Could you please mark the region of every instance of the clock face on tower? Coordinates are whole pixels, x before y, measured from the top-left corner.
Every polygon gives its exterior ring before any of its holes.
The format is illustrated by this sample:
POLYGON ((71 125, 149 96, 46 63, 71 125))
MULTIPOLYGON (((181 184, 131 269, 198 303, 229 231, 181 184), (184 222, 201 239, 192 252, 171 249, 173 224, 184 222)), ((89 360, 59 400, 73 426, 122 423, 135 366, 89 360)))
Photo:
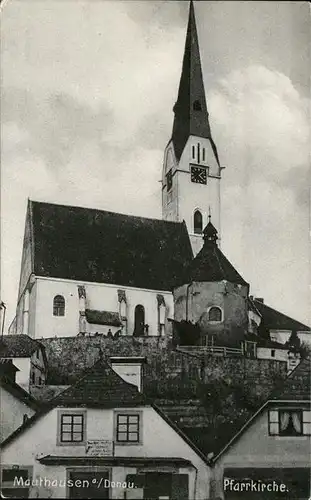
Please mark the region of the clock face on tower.
POLYGON ((206 168, 193 166, 191 168, 191 181, 196 183, 205 184, 207 183, 207 175, 206 168))

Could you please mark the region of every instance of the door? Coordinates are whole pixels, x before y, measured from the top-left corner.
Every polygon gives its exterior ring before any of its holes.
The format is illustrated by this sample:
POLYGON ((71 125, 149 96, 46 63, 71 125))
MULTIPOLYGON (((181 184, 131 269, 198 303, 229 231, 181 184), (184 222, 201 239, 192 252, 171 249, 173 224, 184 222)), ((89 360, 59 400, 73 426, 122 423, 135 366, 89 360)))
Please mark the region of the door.
POLYGON ((142 336, 144 335, 145 325, 145 310, 143 306, 138 304, 135 308, 134 327, 134 336, 142 336))
POLYGON ((108 471, 94 472, 80 470, 82 471, 70 471, 68 475, 68 479, 72 481, 73 485, 68 488, 69 493, 68 498, 73 499, 110 499, 108 482, 105 485, 105 480, 109 480, 109 475, 108 471))
POLYGON ((160 472, 150 472, 145 474, 144 489, 144 500, 189 500, 188 487, 188 474, 175 474, 160 472))

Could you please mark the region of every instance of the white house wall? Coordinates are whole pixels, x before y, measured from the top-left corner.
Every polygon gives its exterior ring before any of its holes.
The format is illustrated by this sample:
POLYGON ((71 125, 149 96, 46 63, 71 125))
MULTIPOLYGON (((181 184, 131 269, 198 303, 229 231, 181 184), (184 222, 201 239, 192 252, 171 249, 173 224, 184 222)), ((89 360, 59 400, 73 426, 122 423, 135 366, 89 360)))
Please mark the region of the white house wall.
POLYGON ((29 391, 29 384, 30 372, 31 362, 29 357, 22 358, 18 357, 19 358, 13 358, 13 364, 20 370, 16 372, 16 383, 21 386, 24 390, 29 391))
MULTIPOLYGON (((183 458, 190 461, 193 465, 189 471, 189 499, 202 500, 208 498, 209 492, 210 469, 188 444, 161 418, 153 408, 149 407, 134 408, 134 412, 142 411, 142 445, 116 445, 114 455, 121 457, 173 457, 183 458)), ((33 479, 39 476, 64 481, 66 477, 66 466, 45 466, 36 461, 36 457, 46 455, 85 456, 85 445, 75 446, 57 446, 57 429, 58 409, 54 409, 42 417, 22 434, 17 437, 3 449, 1 459, 3 468, 13 465, 26 466, 34 466, 33 479)), ((99 439, 113 440, 114 432, 114 410, 87 409, 86 440, 99 439)), ((115 467, 112 472, 118 476, 111 479, 116 480, 125 480, 127 474, 136 472, 134 467, 115 467)), ((45 491, 33 492, 31 496, 39 493, 40 499, 51 493, 53 498, 64 498, 64 489, 60 487, 53 487, 50 492, 45 491)), ((124 498, 124 490, 113 489, 112 498, 124 498)), ((123 408, 119 410, 123 412, 127 410, 123 408)))
POLYGON ((216 463, 214 471, 214 478, 216 482, 216 496, 223 499, 223 476, 225 468, 249 468, 253 467, 264 468, 297 468, 304 467, 309 463, 310 457, 310 436, 288 437, 270 436, 268 432, 268 412, 266 409, 253 423, 219 459, 216 463))
POLYGON ((22 425, 24 415, 30 417, 35 413, 34 410, 14 396, 8 391, 4 388, 0 386, 0 399, 1 403, 0 408, 0 443, 7 437, 16 429, 22 425))
POLYGON ((271 348, 257 347, 257 355, 258 359, 270 359, 282 361, 288 361, 288 351, 284 349, 271 348), (271 351, 275 351, 275 355, 273 358, 271 352, 271 351))
MULTIPOLYGON (((104 311, 119 312, 118 291, 120 289, 125 290, 127 304, 128 334, 132 336, 134 329, 134 313, 136 305, 140 304, 144 306, 145 310, 145 323, 149 325, 148 335, 158 335, 158 315, 157 294, 161 293, 164 297, 167 311, 167 317, 173 316, 173 295, 169 292, 157 291, 103 284, 77 282, 68 280, 37 278, 36 305, 35 330, 35 338, 41 338, 75 336, 79 331, 79 308, 78 285, 84 285, 86 290, 86 308, 104 311), (65 316, 53 316, 53 298, 57 295, 62 295, 65 299, 65 316)), ((97 328, 96 331, 101 330, 97 328)))

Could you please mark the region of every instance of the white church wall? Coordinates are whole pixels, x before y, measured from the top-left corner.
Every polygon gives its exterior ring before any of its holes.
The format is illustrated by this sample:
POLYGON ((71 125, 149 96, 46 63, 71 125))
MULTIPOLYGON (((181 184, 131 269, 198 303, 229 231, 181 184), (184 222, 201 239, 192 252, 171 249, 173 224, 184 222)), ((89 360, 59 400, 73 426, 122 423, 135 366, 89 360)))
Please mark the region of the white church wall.
MULTIPOLYGON (((75 336, 79 333, 79 308, 78 285, 84 285, 86 292, 86 308, 102 311, 119 312, 118 290, 125 290, 127 306, 126 310, 127 314, 127 334, 132 336, 134 329, 134 321, 135 307, 140 304, 145 308, 145 324, 149 325, 148 334, 152 336, 158 335, 159 327, 157 294, 163 295, 166 307, 166 332, 168 328, 167 317, 173 317, 173 296, 171 292, 155 290, 150 290, 107 284, 84 282, 51 278, 38 278, 37 283, 36 304, 35 337, 40 338, 75 336), (65 300, 65 316, 53 316, 53 300, 56 295, 62 295, 65 300)), ((88 329, 93 332, 101 330, 93 325, 88 329)))

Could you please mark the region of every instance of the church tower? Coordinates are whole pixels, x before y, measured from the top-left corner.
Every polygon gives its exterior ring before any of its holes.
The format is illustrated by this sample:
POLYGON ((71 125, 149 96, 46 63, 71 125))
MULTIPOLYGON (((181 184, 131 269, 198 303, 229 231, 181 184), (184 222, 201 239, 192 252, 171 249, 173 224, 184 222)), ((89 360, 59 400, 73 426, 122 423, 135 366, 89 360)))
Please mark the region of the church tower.
POLYGON ((193 1, 190 6, 185 48, 177 101, 174 107, 174 119, 172 136, 165 150, 162 180, 162 211, 163 219, 173 221, 185 221, 187 226, 194 255, 199 252, 203 244, 202 232, 207 223, 209 212, 211 212, 217 230, 220 235, 220 191, 221 169, 216 148, 211 133, 205 95, 193 1))

